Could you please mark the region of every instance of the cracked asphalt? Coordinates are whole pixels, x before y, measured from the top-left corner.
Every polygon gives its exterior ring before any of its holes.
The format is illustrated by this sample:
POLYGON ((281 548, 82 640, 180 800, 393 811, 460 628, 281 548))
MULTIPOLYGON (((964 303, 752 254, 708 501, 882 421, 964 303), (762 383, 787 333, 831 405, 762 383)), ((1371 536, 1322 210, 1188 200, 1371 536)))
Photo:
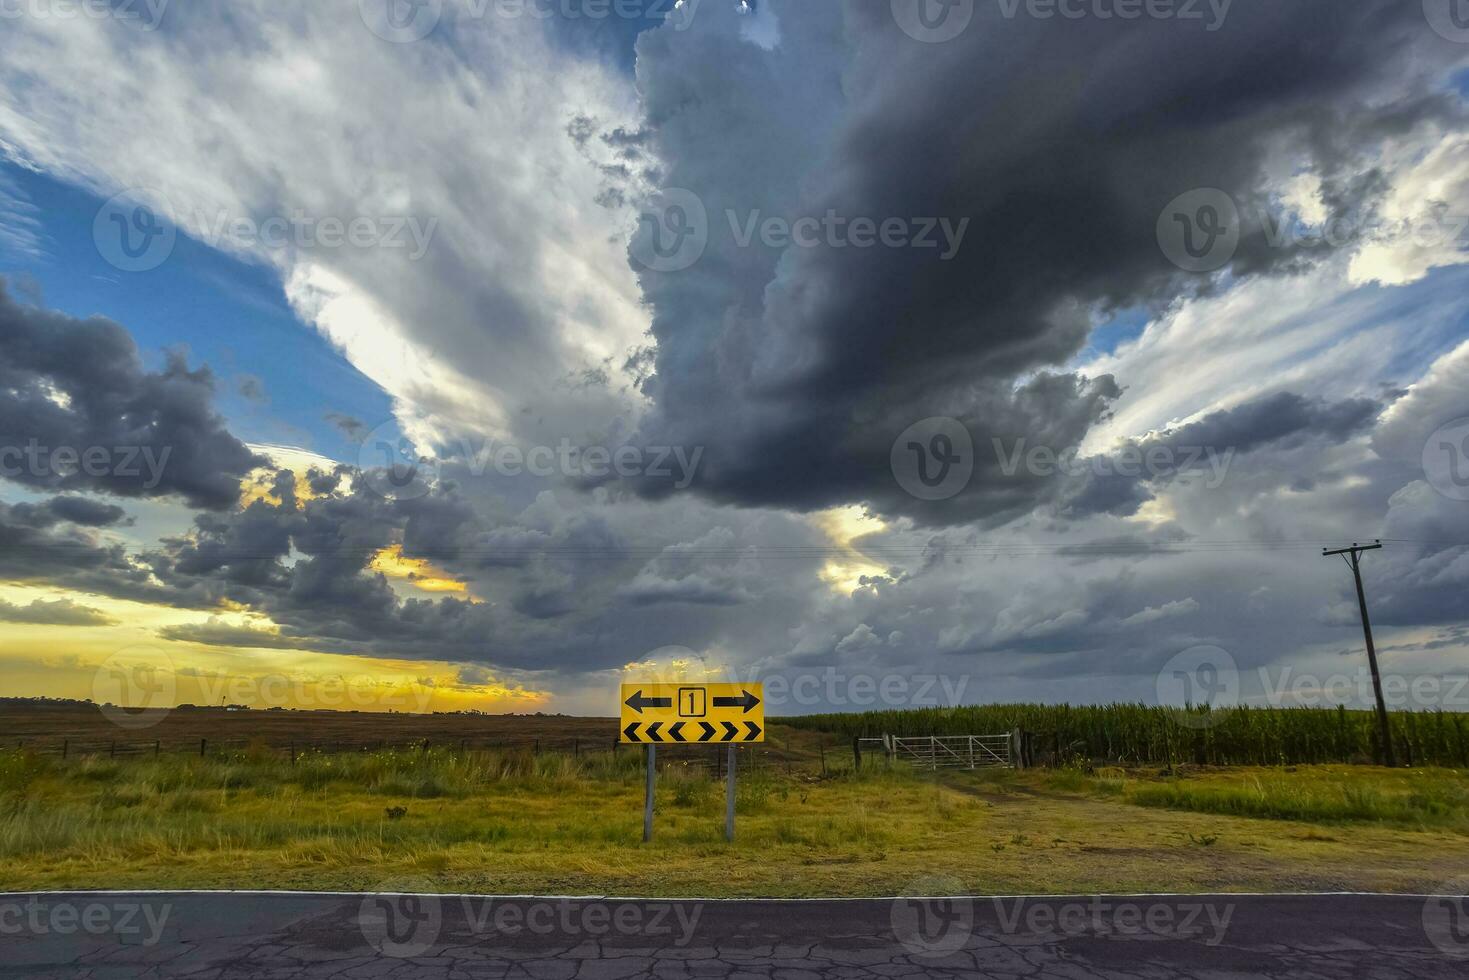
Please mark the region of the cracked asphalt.
POLYGON ((819 977, 1172 978, 1280 977, 1463 978, 1469 974, 1469 900, 1399 896, 1183 896, 772 901, 726 901, 498 898, 406 894, 338 895, 235 893, 49 893, 0 895, 0 977, 117 978, 127 977, 542 978, 549 980, 618 980, 635 977, 806 980, 819 977))

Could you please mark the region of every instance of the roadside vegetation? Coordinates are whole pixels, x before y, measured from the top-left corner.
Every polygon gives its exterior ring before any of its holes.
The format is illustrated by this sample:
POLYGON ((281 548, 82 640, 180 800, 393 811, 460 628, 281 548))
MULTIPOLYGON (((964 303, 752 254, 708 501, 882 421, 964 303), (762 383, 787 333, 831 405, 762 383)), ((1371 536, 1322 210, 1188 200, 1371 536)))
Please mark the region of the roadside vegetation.
MULTIPOLYGON (((1136 704, 1090 705, 998 704, 949 708, 894 710, 806 716, 782 720, 794 728, 831 732, 846 737, 1002 734, 1017 728, 1029 733, 1035 757, 1060 764, 1076 757, 1133 765, 1149 762, 1271 766, 1336 763, 1370 763, 1379 756, 1377 722, 1373 712, 1308 708, 1183 709, 1136 704)), ((1469 714, 1436 712, 1394 712, 1390 718, 1398 759, 1407 765, 1469 768, 1469 714)))
POLYGON ((1163 890, 1424 890, 1439 884, 1447 867, 1469 864, 1469 785, 1462 774, 1445 770, 1389 771, 1368 767, 1226 770, 1074 769, 933 774, 874 763, 857 772, 837 753, 740 771, 737 841, 723 841, 723 787, 705 763, 677 761, 660 771, 655 841, 641 844, 642 770, 640 754, 464 751, 447 748, 300 755, 293 766, 272 749, 197 757, 110 759, 104 754, 68 759, 22 751, 0 752, 0 889, 234 887, 333 890, 405 888, 492 893, 742 896, 887 895, 931 887, 999 894, 1163 890))

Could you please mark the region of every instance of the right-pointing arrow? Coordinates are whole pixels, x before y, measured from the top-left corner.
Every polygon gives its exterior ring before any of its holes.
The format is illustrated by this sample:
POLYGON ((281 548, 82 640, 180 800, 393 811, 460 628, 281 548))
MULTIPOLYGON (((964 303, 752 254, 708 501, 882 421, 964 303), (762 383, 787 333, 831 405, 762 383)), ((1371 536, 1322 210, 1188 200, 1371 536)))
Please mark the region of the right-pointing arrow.
POLYGON ((704 721, 700 721, 699 724, 705 733, 697 740, 701 742, 706 742, 710 740, 716 732, 716 728, 712 725, 704 721))
POLYGON ((734 740, 738 737, 739 731, 735 725, 727 721, 721 722, 725 731, 723 741, 730 741, 734 740))
POLYGON ((748 730, 749 736, 745 741, 753 741, 759 738, 762 729, 753 721, 748 721, 744 723, 748 730))
POLYGON ((760 704, 760 699, 750 691, 744 690, 740 696, 734 697, 727 697, 717 696, 712 698, 713 707, 734 707, 743 708, 744 713, 747 713, 755 707, 760 704))

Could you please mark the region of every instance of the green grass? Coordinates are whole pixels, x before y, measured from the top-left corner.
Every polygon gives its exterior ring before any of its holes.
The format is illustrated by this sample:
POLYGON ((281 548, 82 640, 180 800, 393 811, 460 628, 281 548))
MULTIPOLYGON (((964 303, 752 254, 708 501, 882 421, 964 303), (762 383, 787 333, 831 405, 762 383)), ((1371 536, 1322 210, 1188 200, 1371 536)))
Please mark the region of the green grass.
POLYGON ((1386 770, 1349 767, 1315 767, 1304 770, 1277 769, 1260 771, 1198 770, 1164 776, 1128 775, 1118 768, 1093 775, 1069 770, 1048 771, 1043 779, 1052 789, 1120 799, 1138 806, 1263 819, 1332 824, 1366 822, 1444 830, 1469 835, 1469 776, 1454 770, 1386 770))
POLYGON ((1446 863, 1469 863, 1465 778, 1449 772, 1391 772, 1363 767, 1191 772, 1181 778, 1117 769, 935 774, 869 764, 863 771, 765 766, 740 772, 737 841, 723 840, 724 786, 701 767, 671 763, 659 775, 655 840, 641 843, 643 773, 637 753, 583 755, 433 750, 302 756, 294 766, 270 753, 115 760, 0 753, 0 891, 46 888, 282 888, 352 890, 407 886, 485 893, 805 896, 894 894, 938 873, 977 893, 1306 889, 1421 890, 1437 884, 1446 863))

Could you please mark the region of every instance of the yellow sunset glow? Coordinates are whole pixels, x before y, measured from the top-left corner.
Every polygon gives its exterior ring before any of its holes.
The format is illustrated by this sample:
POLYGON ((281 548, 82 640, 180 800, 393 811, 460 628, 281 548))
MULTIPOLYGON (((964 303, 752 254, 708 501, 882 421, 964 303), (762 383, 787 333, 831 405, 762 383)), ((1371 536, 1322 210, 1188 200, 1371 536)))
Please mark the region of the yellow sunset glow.
POLYGON ((370 568, 391 578, 407 582, 417 588, 426 592, 467 593, 467 584, 433 567, 428 560, 403 556, 402 544, 394 544, 378 552, 370 564, 370 568))
POLYGON ((857 506, 847 506, 813 514, 811 520, 841 552, 827 561, 819 573, 819 578, 838 593, 849 593, 861 587, 861 578, 884 575, 887 567, 866 556, 856 544, 860 539, 886 530, 886 523, 857 506))

